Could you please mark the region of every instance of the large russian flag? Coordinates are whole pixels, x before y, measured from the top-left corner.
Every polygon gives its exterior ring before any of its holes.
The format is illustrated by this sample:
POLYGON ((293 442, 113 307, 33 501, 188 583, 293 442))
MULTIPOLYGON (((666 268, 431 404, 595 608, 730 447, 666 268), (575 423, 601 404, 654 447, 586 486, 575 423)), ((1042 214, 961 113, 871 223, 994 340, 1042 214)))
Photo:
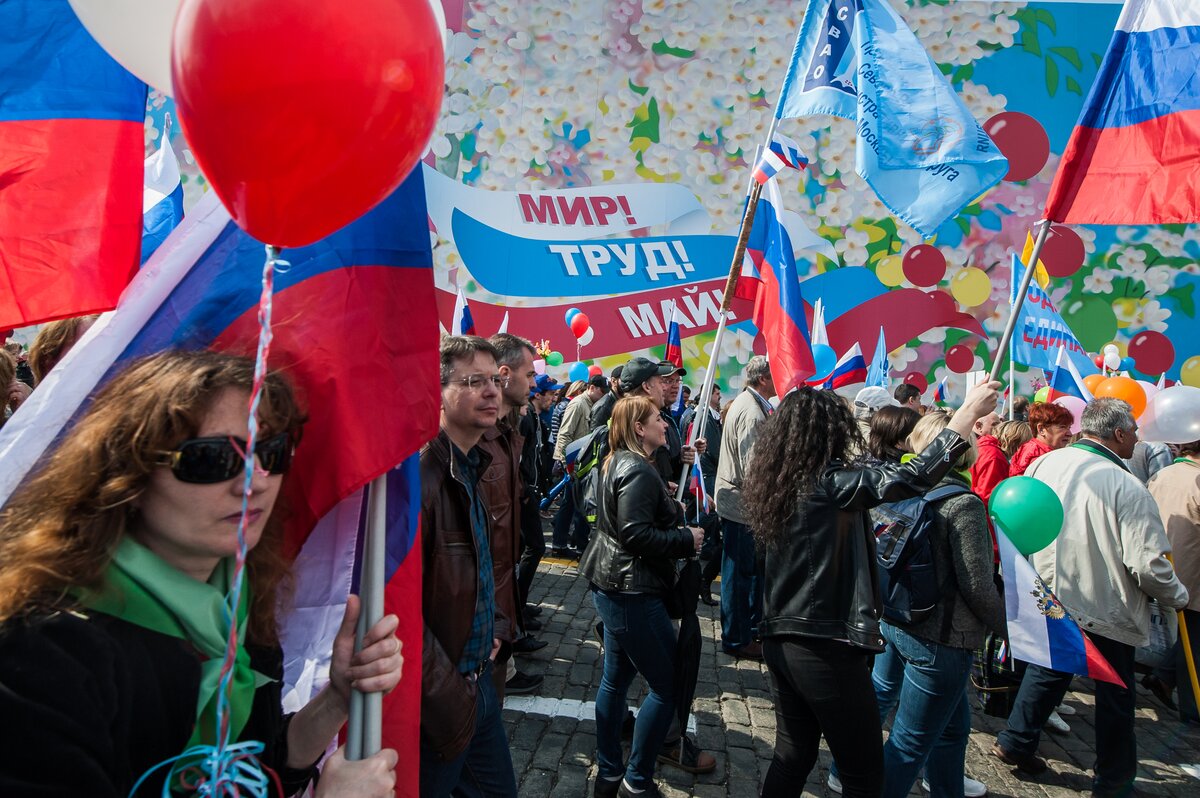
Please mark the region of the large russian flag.
MULTIPOLYGON (((406 556, 417 544, 416 508, 420 505, 415 454, 438 430, 438 332, 431 256, 421 171, 417 169, 395 193, 364 217, 312 246, 283 251, 287 264, 276 273, 270 367, 287 373, 298 387, 310 417, 283 489, 288 508, 287 549, 296 558, 297 610, 284 628, 287 681, 301 703, 327 679, 329 647, 353 578, 363 502, 361 488, 374 477, 387 473, 389 531, 386 610, 398 614, 406 661, 420 663, 423 630, 419 556, 406 556)), ((115 312, 103 316, 0 431, 0 505, 86 404, 93 391, 130 360, 169 348, 214 348, 253 356, 259 332, 257 312, 264 247, 231 223, 229 215, 211 192, 197 205, 136 276, 115 312)), ((384 743, 401 752, 400 795, 416 795, 420 702, 420 668, 406 668, 401 684, 385 701, 384 743)))
POLYGON ((1100 69, 1066 148, 1046 204, 1046 219, 1071 223, 1122 224, 1192 223, 1200 220, 1200 76, 1196 73, 1200 57, 1200 4, 1187 0, 1126 0, 1100 69))
POLYGON ((6 0, 0 3, 0 328, 18 327, 64 317, 111 310, 139 265, 146 87, 117 63, 99 46, 79 21, 66 0, 6 0))

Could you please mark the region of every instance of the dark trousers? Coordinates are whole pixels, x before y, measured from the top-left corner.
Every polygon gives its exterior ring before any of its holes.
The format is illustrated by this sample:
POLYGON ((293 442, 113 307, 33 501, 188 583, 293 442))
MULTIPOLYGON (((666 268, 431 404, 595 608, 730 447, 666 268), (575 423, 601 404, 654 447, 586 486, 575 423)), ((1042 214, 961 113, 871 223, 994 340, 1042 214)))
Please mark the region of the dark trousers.
POLYGON ((495 692, 492 681, 492 665, 478 676, 475 732, 466 750, 451 762, 441 760, 436 753, 422 745, 420 749, 420 798, 442 798, 453 795, 468 798, 515 798, 518 792, 507 737, 501 718, 501 703, 495 692))
MULTIPOLYGON (((1188 720, 1194 723, 1200 723, 1200 717, 1196 697, 1192 695, 1192 687, 1183 646, 1183 635, 1181 631, 1177 639, 1172 653, 1164 663, 1155 671, 1155 675, 1171 687, 1177 688, 1178 694, 1177 703, 1181 719, 1188 720)), ((1200 667, 1200 611, 1184 610, 1184 617, 1195 664, 1200 667)))
POLYGON ((560 494, 560 508, 553 521, 552 532, 552 546, 557 549, 566 549, 570 544, 581 550, 586 546, 589 535, 587 520, 577 511, 572 486, 568 485, 566 489, 560 494))
POLYGON ((546 545, 539 508, 539 502, 536 496, 530 496, 521 504, 521 541, 522 547, 517 576, 518 594, 521 609, 527 603, 530 588, 540 562, 545 553, 546 545))
POLYGON ((734 650, 751 643, 762 615, 763 593, 763 581, 762 566, 750 528, 744 524, 722 518, 724 539, 721 578, 721 605, 722 645, 727 650, 734 650))
POLYGON ((700 526, 704 529, 705 536, 698 557, 701 567, 701 584, 702 588, 710 586, 721 572, 723 547, 721 529, 721 520, 716 514, 710 513, 702 517, 700 526))
MULTIPOLYGON (((1093 792, 1098 795, 1131 795, 1137 765, 1136 740, 1134 730, 1135 693, 1133 688, 1135 673, 1135 648, 1092 633, 1090 640, 1128 687, 1124 687, 1100 681, 1095 682, 1096 761, 1094 767, 1093 792)), ((1026 754, 1036 753, 1042 730, 1050 715, 1065 696, 1074 674, 1058 672, 1031 663, 1026 670, 1005 730, 996 738, 1003 748, 1026 754)))
POLYGON ((764 659, 769 670, 777 722, 775 750, 761 793, 763 798, 793 797, 800 793, 817 759, 820 740, 823 735, 839 768, 845 798, 879 798, 883 785, 883 750, 880 720, 870 672, 871 654, 845 643, 825 639, 797 637, 764 639, 764 659))

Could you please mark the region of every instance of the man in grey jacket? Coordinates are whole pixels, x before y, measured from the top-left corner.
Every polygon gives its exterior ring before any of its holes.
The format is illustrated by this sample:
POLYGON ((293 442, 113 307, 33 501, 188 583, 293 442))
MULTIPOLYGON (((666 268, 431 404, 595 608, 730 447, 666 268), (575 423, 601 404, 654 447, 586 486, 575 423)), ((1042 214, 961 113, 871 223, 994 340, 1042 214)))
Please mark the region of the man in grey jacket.
MULTIPOLYGON (((1124 687, 1096 681, 1096 755, 1093 796, 1129 795, 1138 764, 1133 718, 1136 700, 1133 683, 1135 647, 1148 644, 1150 598, 1173 610, 1185 606, 1189 598, 1165 555, 1171 550, 1154 498, 1123 462, 1131 456, 1137 440, 1137 425, 1127 402, 1104 397, 1091 402, 1081 415, 1082 440, 1040 457, 1025 474, 1049 485, 1062 501, 1066 519, 1058 539, 1031 558, 1036 571, 1124 682, 1124 687)), ((1003 761, 1033 775, 1046 771, 1046 763, 1036 755, 1041 729, 1066 692, 1073 675, 1029 665, 1005 730, 999 736, 992 752, 1003 761)))
POLYGON ((766 356, 753 356, 748 363, 745 372, 746 389, 732 402, 723 427, 714 498, 722 524, 724 543, 721 574, 721 598, 722 644, 725 651, 733 656, 761 659, 762 647, 753 638, 754 630, 762 615, 763 586, 762 567, 748 523, 748 516, 741 500, 744 477, 759 424, 773 411, 769 401, 776 393, 766 356))

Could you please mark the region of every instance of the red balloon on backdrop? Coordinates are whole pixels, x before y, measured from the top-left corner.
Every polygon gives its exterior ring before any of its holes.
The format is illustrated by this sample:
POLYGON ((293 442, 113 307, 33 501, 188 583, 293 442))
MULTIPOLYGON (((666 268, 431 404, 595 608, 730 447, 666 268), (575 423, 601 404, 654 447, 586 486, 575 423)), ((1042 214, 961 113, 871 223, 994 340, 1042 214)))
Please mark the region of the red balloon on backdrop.
POLYGON ((1050 149, 1048 136, 1043 126, 1034 118, 1023 113, 1012 111, 1006 111, 991 117, 982 127, 1009 161, 1009 170, 1004 179, 1008 181, 1021 181, 1030 179, 1039 173, 1048 160, 1050 149))
POLYGON ((970 371, 974 363, 975 356, 974 351, 968 346, 963 344, 959 344, 952 347, 947 351, 945 360, 947 368, 956 373, 966 373, 970 371))
POLYGON ((1083 241, 1075 231, 1068 227, 1059 225, 1053 225, 1038 257, 1052 277, 1061 278, 1073 275, 1083 264, 1085 253, 1083 241))
POLYGON ((908 250, 903 257, 902 268, 904 275, 912 284, 922 287, 927 287, 937 285, 945 275, 946 267, 946 260, 943 254, 935 247, 927 244, 919 244, 908 250))
POLYGON ((593 377, 602 375, 603 371, 601 367, 597 365, 593 365, 588 368, 589 376, 593 377))
POLYGON ((438 118, 444 83, 442 36, 428 0, 304 0, 183 0, 177 13, 172 42, 172 79, 181 126, 199 165, 236 223, 264 243, 290 247, 308 245, 353 221, 387 197, 410 172, 426 146, 438 118))
POLYGON ((590 321, 586 314, 580 312, 573 317, 570 323, 570 329, 576 338, 583 336, 590 327, 590 321))
POLYGON ((912 372, 904 376, 904 383, 915 387, 923 393, 928 389, 928 381, 924 374, 917 372, 912 372))
POLYGON ((1148 330, 1134 336, 1128 346, 1128 355, 1134 359, 1135 366, 1138 371, 1149 375, 1165 373, 1172 365, 1175 358, 1175 351, 1172 342, 1162 333, 1155 331, 1148 330))

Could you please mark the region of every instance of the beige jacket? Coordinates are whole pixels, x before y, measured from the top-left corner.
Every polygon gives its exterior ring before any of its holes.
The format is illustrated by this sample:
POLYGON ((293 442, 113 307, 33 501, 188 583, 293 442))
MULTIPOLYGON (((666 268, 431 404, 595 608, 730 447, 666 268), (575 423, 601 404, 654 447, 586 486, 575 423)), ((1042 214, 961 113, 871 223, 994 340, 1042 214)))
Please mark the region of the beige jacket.
POLYGON ((1149 644, 1149 601, 1152 597, 1171 610, 1185 607, 1189 597, 1165 555, 1171 549, 1155 502, 1146 487, 1127 470, 1096 453, 1069 446, 1040 456, 1024 474, 1048 484, 1061 499, 1065 516, 1064 527, 1055 542, 1030 558, 1036 571, 1084 630, 1133 646, 1149 644))
POLYGON ((1157 502, 1171 547, 1175 573, 1191 596, 1187 609, 1200 613, 1200 466, 1193 463, 1175 463, 1159 471, 1151 480, 1148 487, 1151 494, 1157 502))
POLYGON ((739 523, 748 524, 748 518, 741 502, 741 492, 746 468, 755 438, 757 425, 767 417, 753 390, 748 388, 736 397, 729 409, 722 431, 721 449, 715 484, 715 500, 718 513, 722 518, 739 523))
POLYGON ((553 458, 557 461, 563 461, 566 447, 576 440, 585 436, 590 433, 590 414, 594 403, 590 399, 586 390, 570 401, 563 414, 557 435, 553 458))

